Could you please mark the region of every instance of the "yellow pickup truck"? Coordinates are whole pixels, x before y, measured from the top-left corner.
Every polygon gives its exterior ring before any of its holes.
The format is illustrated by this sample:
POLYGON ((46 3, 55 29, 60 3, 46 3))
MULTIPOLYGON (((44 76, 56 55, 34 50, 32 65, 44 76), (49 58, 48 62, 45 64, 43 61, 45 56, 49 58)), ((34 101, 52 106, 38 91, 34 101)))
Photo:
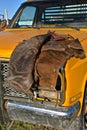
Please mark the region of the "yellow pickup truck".
MULTIPOLYGON (((87 0, 77 0, 29 0, 31 1, 24 2, 19 8, 13 17, 8 26, 4 31, 0 31, 0 122, 5 123, 11 120, 15 120, 48 126, 56 128, 72 130, 87 130, 87 0), (58 78, 58 89, 56 90, 58 95, 57 98, 58 102, 55 108, 56 100, 56 95, 54 91, 49 90, 39 93, 35 95, 35 101, 30 99, 30 95, 24 92, 17 91, 13 86, 6 87, 6 81, 8 77, 10 57, 12 56, 14 50, 19 43, 24 43, 28 41, 33 37, 34 37, 46 34, 50 29, 50 34, 54 32, 60 36, 66 36, 66 35, 79 40, 85 56, 82 58, 79 57, 81 49, 79 48, 78 57, 73 55, 67 60, 65 65, 60 68, 59 72, 60 76, 58 78)), ((20 64, 23 64, 23 59, 20 64)), ((75 48, 74 49, 76 50, 79 47, 75 48)), ((73 54, 72 50, 70 53, 73 54)), ((19 56, 17 54, 17 59, 19 56)), ((60 40, 61 42, 61 37, 60 40)), ((43 71, 45 74, 44 70, 43 71)))

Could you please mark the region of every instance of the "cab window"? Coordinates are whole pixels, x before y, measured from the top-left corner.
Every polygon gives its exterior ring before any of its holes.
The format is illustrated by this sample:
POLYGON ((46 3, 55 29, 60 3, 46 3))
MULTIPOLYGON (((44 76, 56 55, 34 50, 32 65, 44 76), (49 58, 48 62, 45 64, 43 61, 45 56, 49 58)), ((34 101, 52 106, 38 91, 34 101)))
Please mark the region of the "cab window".
POLYGON ((35 7, 28 6, 24 8, 18 16, 18 17, 15 22, 13 27, 22 27, 20 28, 25 27, 32 27, 33 25, 35 15, 36 9, 35 7))

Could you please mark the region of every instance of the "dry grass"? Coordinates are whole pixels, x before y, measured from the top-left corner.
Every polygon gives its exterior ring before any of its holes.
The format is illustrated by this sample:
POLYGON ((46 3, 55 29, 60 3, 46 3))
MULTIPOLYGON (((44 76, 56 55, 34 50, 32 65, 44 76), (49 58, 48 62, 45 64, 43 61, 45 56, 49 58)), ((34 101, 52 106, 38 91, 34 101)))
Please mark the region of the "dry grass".
MULTIPOLYGON (((52 128, 43 126, 35 125, 27 123, 23 123, 23 122, 16 121, 13 125, 11 129, 9 130, 60 130, 58 129, 52 128)), ((0 125, 0 130, 6 130, 6 126, 4 125, 0 125)))

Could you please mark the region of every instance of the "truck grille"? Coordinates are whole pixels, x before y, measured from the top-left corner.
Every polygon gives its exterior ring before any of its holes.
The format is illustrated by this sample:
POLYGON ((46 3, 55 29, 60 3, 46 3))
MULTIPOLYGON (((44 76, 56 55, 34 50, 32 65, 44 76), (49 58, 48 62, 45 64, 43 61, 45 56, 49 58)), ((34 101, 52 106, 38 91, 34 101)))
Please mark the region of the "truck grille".
POLYGON ((0 85, 1 83, 4 89, 4 94, 5 96, 9 96, 18 97, 29 98, 29 95, 26 94, 21 92, 16 91, 15 89, 9 86, 8 88, 5 84, 5 82, 7 77, 9 66, 9 62, 0 61, 0 85))
POLYGON ((8 63, 7 62, 3 62, 3 64, 1 61, 1 68, 0 66, 1 72, 1 80, 4 81, 5 81, 6 77, 7 79, 8 67, 8 63))

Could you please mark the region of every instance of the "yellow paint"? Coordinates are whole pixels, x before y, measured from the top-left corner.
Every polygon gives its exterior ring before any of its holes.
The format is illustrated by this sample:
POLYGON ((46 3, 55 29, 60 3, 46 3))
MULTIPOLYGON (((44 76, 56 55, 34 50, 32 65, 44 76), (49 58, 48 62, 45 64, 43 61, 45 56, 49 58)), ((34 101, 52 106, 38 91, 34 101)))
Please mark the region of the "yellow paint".
MULTIPOLYGON (((26 40, 32 37, 37 35, 38 33, 38 35, 43 34, 48 32, 49 28, 34 29, 30 29, 31 28, 27 29, 7 29, 4 31, 0 32, 0 57, 10 58, 10 56, 12 52, 17 45, 24 40, 26 40)), ((76 38, 79 38, 80 41, 85 40, 83 39, 87 40, 87 33, 85 29, 83 29, 79 31, 78 31, 74 29, 68 29, 70 28, 66 29, 68 28, 60 29, 61 28, 57 29, 59 28, 55 29, 57 28, 51 28, 51 31, 54 31, 59 34, 67 34, 68 31, 68 35, 69 34, 76 38)), ((84 47, 84 44, 83 47, 83 48, 87 50, 87 46, 84 47)), ((87 45, 87 42, 86 43, 87 45)))
MULTIPOLYGON (((72 59, 71 57, 70 61, 69 59, 66 65, 65 72, 66 76, 65 74, 66 78, 66 87, 67 85, 66 90, 65 96, 66 98, 65 103, 62 105, 66 106, 68 105, 70 106, 77 102, 78 101, 80 102, 81 106, 82 109, 82 106, 84 94, 85 86, 87 78, 87 56, 85 59, 81 59, 77 58, 77 59, 73 57, 72 59)), ((81 108, 80 110, 81 112, 81 108)))
POLYGON ((70 98, 70 103, 72 103, 76 101, 82 96, 82 92, 79 93, 75 95, 75 96, 70 98))

